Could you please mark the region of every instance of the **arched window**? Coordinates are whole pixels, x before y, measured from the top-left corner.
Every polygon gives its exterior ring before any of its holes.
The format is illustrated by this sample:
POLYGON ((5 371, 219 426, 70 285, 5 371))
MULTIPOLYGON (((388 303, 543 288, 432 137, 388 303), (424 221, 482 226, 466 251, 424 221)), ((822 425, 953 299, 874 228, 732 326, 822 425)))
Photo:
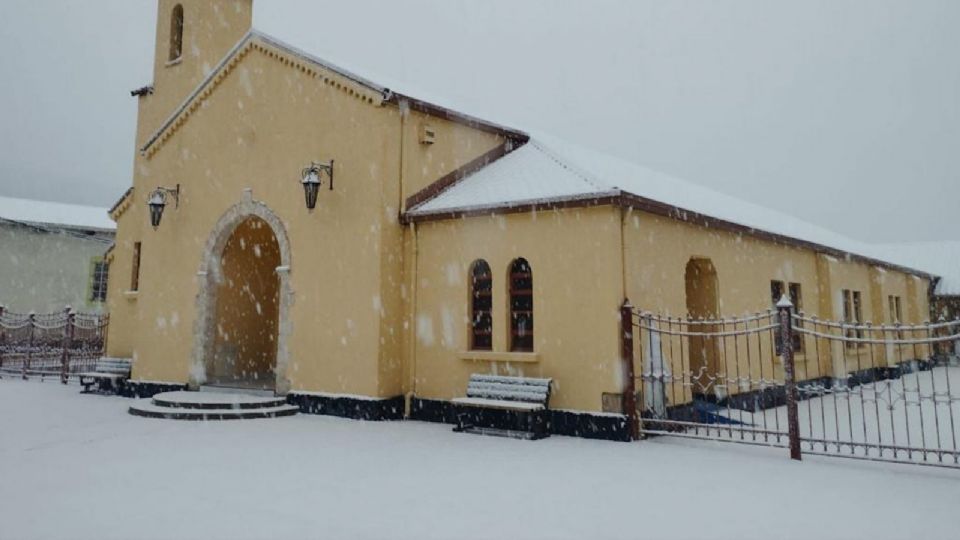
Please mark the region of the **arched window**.
POLYGON ((532 271, 528 262, 523 257, 513 261, 510 267, 510 326, 511 330, 510 351, 532 352, 534 347, 533 288, 532 271))
POLYGON ((171 17, 170 44, 169 57, 169 61, 173 61, 178 59, 182 56, 183 42, 184 16, 182 4, 178 4, 173 9, 171 17))
POLYGON ((490 268, 486 261, 481 259, 474 262, 471 271, 471 350, 492 350, 492 276, 490 268))

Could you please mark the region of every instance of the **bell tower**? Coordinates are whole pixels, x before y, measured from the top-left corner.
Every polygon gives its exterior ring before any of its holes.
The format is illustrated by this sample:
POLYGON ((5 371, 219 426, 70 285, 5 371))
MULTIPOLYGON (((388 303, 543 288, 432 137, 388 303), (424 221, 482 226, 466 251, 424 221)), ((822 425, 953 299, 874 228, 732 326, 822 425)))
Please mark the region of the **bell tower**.
POLYGON ((158 0, 158 13, 156 31, 153 89, 152 93, 141 96, 141 107, 138 131, 138 145, 143 143, 204 78, 217 66, 220 61, 251 29, 253 0, 158 0))

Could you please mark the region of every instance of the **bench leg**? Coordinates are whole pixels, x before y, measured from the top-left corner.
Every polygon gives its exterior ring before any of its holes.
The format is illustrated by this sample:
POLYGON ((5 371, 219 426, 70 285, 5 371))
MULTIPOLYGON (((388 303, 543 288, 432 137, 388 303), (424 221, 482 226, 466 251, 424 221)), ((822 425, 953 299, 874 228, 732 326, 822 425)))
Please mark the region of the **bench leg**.
POLYGON ((542 410, 534 413, 531 413, 530 416, 532 423, 530 430, 534 435, 533 439, 540 439, 548 437, 546 411, 542 410))
POLYGON ((466 413, 457 411, 456 416, 456 424, 453 430, 456 432, 462 432, 466 430, 468 426, 465 422, 466 413))

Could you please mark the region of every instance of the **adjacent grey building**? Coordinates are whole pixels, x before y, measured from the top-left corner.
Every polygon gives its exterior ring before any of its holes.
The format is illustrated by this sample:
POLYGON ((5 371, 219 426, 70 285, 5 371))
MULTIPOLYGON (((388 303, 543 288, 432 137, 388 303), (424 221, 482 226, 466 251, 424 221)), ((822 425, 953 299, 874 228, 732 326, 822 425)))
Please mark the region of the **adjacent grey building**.
POLYGON ((44 313, 62 310, 68 304, 78 311, 98 312, 104 310, 109 269, 105 256, 113 242, 115 225, 109 217, 107 208, 91 207, 31 200, 0 197, 0 303, 7 311, 44 313))

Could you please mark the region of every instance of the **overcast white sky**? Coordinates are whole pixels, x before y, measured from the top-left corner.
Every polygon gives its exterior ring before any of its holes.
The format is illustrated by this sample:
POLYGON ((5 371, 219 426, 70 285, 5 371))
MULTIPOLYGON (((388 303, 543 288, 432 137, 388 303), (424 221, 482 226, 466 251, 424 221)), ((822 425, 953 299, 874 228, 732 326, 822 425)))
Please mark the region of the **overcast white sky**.
MULTIPOLYGON (((960 0, 758 0, 690 1, 422 0, 394 1, 256 0, 255 26, 322 57, 382 82, 449 98, 445 102, 526 129, 544 131, 803 218, 864 240, 960 239, 960 31, 960 0)), ((104 205, 112 203, 131 183, 136 105, 128 90, 151 82, 156 5, 153 0, 4 0, 0 34, 0 194, 104 205)))

